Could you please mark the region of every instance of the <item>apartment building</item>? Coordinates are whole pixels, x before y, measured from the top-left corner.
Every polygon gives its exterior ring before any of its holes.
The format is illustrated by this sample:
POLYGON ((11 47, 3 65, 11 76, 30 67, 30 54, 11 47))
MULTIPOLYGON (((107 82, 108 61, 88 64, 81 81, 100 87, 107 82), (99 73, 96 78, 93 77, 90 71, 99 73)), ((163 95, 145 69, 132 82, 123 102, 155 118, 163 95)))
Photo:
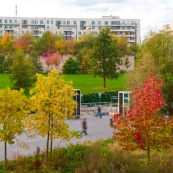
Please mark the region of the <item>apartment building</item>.
POLYGON ((81 35, 86 34, 92 34, 97 35, 102 27, 109 27, 111 28, 111 32, 118 36, 125 35, 128 39, 129 46, 130 45, 135 43, 140 44, 141 40, 140 35, 140 20, 138 19, 121 19, 117 16, 104 16, 100 18, 40 18, 18 17, 0 17, 0 35, 7 33, 7 32, 16 36, 19 36, 23 34, 28 31, 33 33, 35 37, 40 37, 44 31, 50 31, 55 34, 60 34, 64 35, 65 39, 73 39, 78 40, 81 35))

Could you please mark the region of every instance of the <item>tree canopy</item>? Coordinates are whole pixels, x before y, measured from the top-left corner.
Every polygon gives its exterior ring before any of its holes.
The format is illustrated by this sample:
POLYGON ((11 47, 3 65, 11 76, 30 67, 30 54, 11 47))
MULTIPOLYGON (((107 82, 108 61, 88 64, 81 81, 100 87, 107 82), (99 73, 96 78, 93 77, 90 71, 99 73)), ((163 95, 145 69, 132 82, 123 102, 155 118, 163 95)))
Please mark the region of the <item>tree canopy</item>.
POLYGON ((118 78, 118 74, 117 69, 121 59, 120 53, 117 47, 117 41, 110 33, 110 29, 108 28, 102 28, 95 40, 92 55, 91 53, 92 61, 91 66, 94 77, 99 76, 103 78, 104 82, 104 88, 106 88, 106 78, 113 79, 114 79, 118 78))
POLYGON ((11 72, 10 79, 12 84, 12 88, 15 89, 20 90, 22 88, 28 91, 35 81, 35 76, 36 70, 34 64, 33 66, 33 61, 29 58, 31 57, 26 57, 22 50, 19 50, 15 52, 14 55, 11 67, 11 72))

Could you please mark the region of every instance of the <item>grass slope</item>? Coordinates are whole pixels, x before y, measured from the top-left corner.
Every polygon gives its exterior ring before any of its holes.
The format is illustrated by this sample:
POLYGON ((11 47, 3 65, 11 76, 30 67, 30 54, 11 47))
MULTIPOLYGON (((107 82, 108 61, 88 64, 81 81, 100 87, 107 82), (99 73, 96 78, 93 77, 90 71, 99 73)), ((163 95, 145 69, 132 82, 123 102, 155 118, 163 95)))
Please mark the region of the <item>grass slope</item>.
MULTIPOLYGON (((73 81, 73 85, 75 89, 81 89, 81 93, 83 94, 99 92, 114 91, 125 90, 126 88, 125 84, 126 78, 126 74, 124 73, 122 74, 120 74, 118 79, 111 80, 107 79, 106 82, 107 87, 105 90, 103 87, 103 79, 99 77, 94 78, 93 75, 87 74, 80 74, 64 75, 65 80, 69 81, 73 81)), ((2 74, 1 72, 0 77, 0 89, 6 88, 11 86, 9 78, 9 74, 2 74)))

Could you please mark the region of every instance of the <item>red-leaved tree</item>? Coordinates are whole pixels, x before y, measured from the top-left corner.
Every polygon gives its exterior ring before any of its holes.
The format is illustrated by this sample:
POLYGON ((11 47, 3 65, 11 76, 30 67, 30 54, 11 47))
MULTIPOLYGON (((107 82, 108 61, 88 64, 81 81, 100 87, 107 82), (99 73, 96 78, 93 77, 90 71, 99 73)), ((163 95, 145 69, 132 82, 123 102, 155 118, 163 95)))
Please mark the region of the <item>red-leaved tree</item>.
POLYGON ((172 119, 164 117, 160 112, 161 109, 164 104, 165 103, 160 91, 162 86, 162 82, 156 78, 152 75, 145 80, 142 87, 137 89, 133 92, 132 97, 133 102, 129 112, 127 113, 125 117, 121 116, 117 123, 114 127, 115 131, 114 132, 114 138, 118 140, 123 149, 128 150, 133 150, 139 148, 143 150, 147 150, 148 156, 148 168, 150 171, 150 150, 153 149, 164 148, 168 148, 173 143, 172 136, 172 119))
POLYGON ((53 64, 56 68, 59 64, 60 62, 60 54, 57 52, 53 54, 47 54, 45 58, 45 62, 47 66, 48 64, 48 67, 51 65, 53 69, 53 64))

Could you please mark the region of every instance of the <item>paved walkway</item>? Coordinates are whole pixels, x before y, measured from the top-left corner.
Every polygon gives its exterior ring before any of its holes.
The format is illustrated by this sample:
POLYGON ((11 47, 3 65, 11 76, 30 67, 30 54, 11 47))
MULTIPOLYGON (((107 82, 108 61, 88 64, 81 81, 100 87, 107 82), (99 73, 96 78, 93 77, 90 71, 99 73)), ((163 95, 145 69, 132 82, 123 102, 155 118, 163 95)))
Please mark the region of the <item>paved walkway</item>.
MULTIPOLYGON (((59 141, 61 140, 55 140, 52 147, 65 146, 71 143, 75 144, 78 143, 82 143, 89 140, 94 141, 102 139, 106 139, 112 137, 113 133, 113 129, 111 128, 109 124, 110 122, 110 117, 108 116, 103 116, 102 119, 87 115, 82 115, 80 119, 72 120, 67 120, 67 122, 72 130, 76 130, 81 131, 81 122, 83 118, 87 118, 88 134, 89 135, 83 135, 82 138, 78 139, 73 139, 69 142, 59 141)), ((14 154, 18 152, 19 153, 24 155, 33 154, 37 146, 38 146, 42 149, 44 149, 46 145, 46 138, 43 138, 39 136, 33 139, 28 139, 26 135, 24 134, 17 138, 30 145, 28 150, 19 149, 21 148, 16 143, 12 145, 8 145, 8 149, 7 147, 8 152, 7 155, 8 155, 8 159, 12 159, 14 154)), ((4 159, 4 143, 2 142, 0 142, 0 161, 4 159)))

